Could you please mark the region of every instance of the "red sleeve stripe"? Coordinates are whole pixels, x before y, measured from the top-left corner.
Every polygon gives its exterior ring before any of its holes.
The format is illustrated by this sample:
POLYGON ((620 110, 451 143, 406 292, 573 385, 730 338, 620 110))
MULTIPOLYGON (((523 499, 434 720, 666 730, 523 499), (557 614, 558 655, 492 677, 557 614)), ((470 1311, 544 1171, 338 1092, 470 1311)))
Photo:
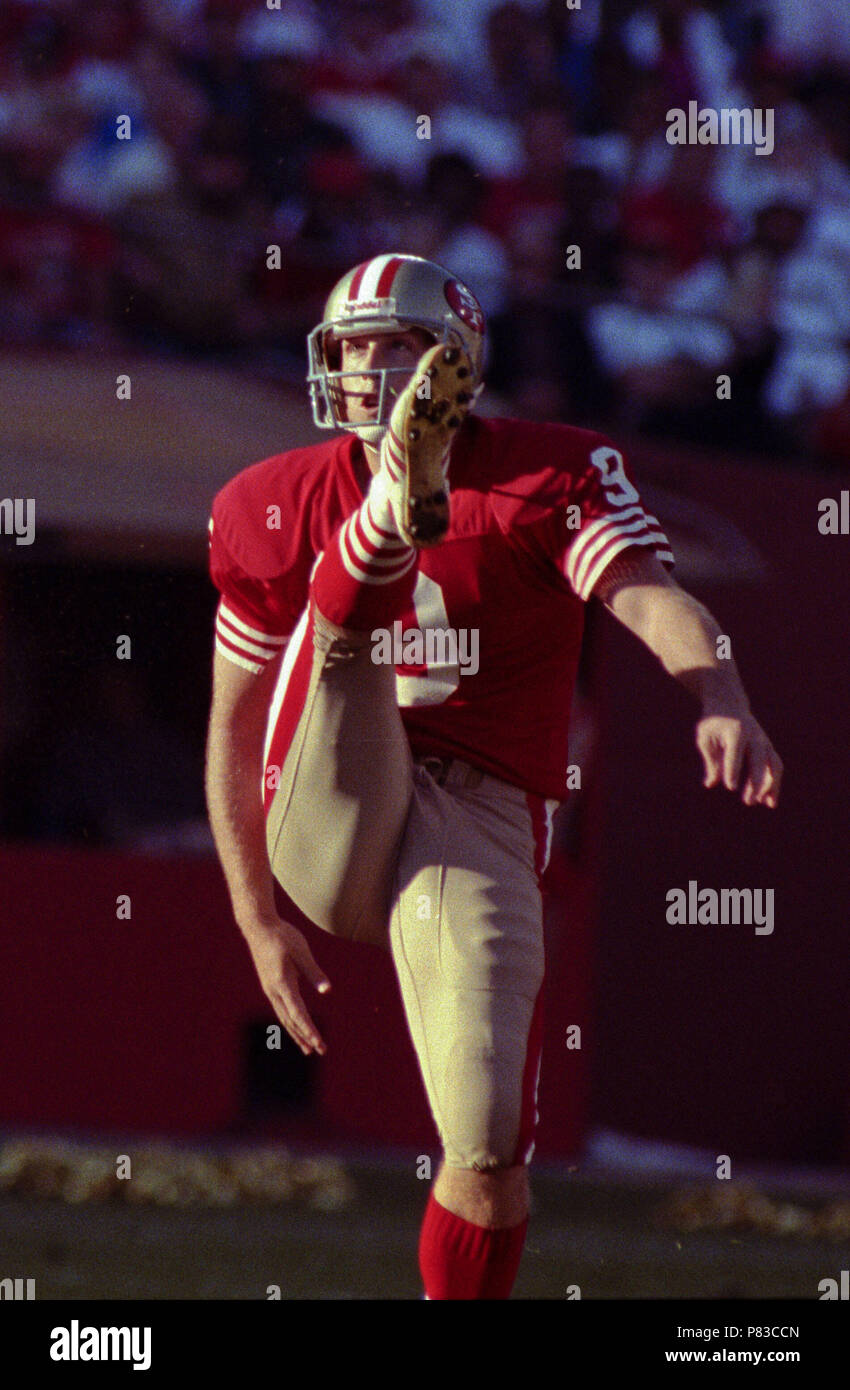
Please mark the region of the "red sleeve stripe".
POLYGON ((264 668, 267 663, 250 660, 229 644, 216 633, 215 640, 215 649, 233 663, 251 671, 255 674, 259 674, 264 668))
POLYGON ((400 554, 397 550, 389 557, 380 557, 366 548, 354 533, 352 523, 356 518, 356 514, 343 527, 340 538, 340 553, 343 564, 349 575, 359 582, 382 585, 395 582, 417 563, 417 552, 412 547, 400 554))
POLYGON ((262 634, 238 618, 222 602, 216 617, 215 640, 216 649, 230 660, 258 674, 272 659, 278 655, 286 643, 286 638, 262 634), (256 642, 245 634, 255 634, 262 639, 256 642))
POLYGON ((566 574, 576 594, 584 600, 588 597, 593 584, 587 581, 592 573, 599 574, 615 552, 610 547, 624 537, 626 544, 655 544, 669 549, 669 544, 656 519, 647 515, 641 507, 632 507, 615 514, 607 514, 591 522, 578 536, 571 547, 567 557, 566 574))
POLYGON ((252 627, 245 622, 222 600, 219 605, 217 617, 226 623, 237 634, 241 634, 272 649, 282 647, 286 642, 288 637, 268 633, 259 629, 252 627))
POLYGON ((274 658, 279 652, 280 648, 270 649, 259 644, 254 643, 228 630, 224 624, 219 623, 216 627, 216 636, 232 649, 262 662, 266 663, 274 658))

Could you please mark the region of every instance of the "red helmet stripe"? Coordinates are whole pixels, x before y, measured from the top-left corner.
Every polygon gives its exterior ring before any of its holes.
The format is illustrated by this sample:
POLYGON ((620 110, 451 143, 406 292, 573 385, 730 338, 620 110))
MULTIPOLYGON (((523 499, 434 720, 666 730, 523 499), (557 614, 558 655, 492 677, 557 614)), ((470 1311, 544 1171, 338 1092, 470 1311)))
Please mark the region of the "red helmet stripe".
POLYGON ((374 297, 378 299, 385 298, 389 296, 395 276, 403 261, 402 256, 396 256, 391 258, 379 277, 374 297))
POLYGON ((348 301, 356 300, 359 295, 361 285, 367 270, 371 262, 367 261, 360 264, 356 269, 348 291, 348 301))

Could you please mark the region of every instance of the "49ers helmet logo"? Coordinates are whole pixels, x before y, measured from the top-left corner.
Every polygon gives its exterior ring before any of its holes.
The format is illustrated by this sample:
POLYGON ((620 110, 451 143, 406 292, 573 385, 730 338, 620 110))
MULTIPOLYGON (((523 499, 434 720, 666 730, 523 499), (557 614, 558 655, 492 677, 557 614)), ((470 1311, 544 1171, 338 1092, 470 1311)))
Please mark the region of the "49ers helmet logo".
POLYGON ((484 317, 482 309, 468 288, 456 279, 452 278, 446 281, 444 289, 446 301, 457 316, 477 333, 484 333, 484 317))

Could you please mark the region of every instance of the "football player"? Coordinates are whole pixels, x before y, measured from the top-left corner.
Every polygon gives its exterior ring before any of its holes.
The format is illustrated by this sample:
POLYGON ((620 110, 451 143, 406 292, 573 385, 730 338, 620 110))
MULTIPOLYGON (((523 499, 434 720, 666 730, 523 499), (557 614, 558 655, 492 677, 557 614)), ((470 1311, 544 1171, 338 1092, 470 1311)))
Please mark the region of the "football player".
POLYGON ((480 418, 473 412, 482 383, 485 323, 475 296, 448 271, 422 258, 396 253, 357 266, 336 285, 308 342, 310 389, 316 423, 334 436, 258 463, 237 475, 215 498, 211 523, 211 575, 219 590, 207 775, 209 814, 236 916, 275 1014, 305 1054, 326 1052, 301 990, 304 982, 324 993, 331 985, 303 935, 276 911, 275 881, 314 924, 336 935, 384 946, 392 954, 409 1027, 444 1153, 424 1214, 418 1257, 427 1299, 504 1299, 510 1295, 526 1235, 540 1045, 544 960, 539 879, 548 857, 554 808, 565 797, 568 720, 587 600, 597 596, 700 702, 695 734, 708 786, 740 787, 746 805, 777 806, 782 764, 752 713, 734 663, 716 658, 717 623, 670 575, 671 549, 657 518, 647 513, 621 452, 601 434, 564 425, 480 418))

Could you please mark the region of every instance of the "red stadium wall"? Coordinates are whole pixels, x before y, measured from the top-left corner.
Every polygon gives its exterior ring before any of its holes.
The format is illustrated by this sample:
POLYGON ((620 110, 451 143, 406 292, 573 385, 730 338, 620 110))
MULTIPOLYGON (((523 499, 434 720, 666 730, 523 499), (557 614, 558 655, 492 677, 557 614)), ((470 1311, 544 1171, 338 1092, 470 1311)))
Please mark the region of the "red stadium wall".
MULTIPOLYGON (((5 983, 0 1018, 0 1124, 9 1127, 44 1127, 138 1133, 223 1134, 239 1130, 245 1117, 240 1060, 246 1023, 275 1022, 256 981, 248 953, 233 923, 220 869, 212 859, 147 858, 107 852, 0 847, 0 972, 5 983), (130 897, 130 920, 116 917, 118 895, 130 897)), ((319 1142, 393 1143, 435 1152, 437 1145, 388 958, 375 949, 349 946, 308 927, 312 946, 333 980, 333 996, 315 1000, 315 1017, 329 1046, 326 1058, 312 1060, 315 1097, 307 1115, 264 1120, 263 1131, 319 1142)), ((551 1151, 570 1154, 578 1147, 581 1130, 579 1106, 584 1094, 575 1065, 568 1078, 555 1068, 548 1087, 546 1134, 551 1151)), ((569 991, 550 1013, 549 1029, 564 1036, 563 1009, 574 1019, 588 988, 574 967, 569 991)))
POLYGON ((695 707, 644 650, 603 613, 595 678, 605 756, 600 768, 605 831, 601 847, 601 913, 595 953, 596 1025, 591 1120, 633 1134, 697 1145, 737 1158, 824 1163, 850 1159, 850 994, 848 808, 850 749, 848 710, 848 616, 850 609, 850 537, 818 533, 820 499, 839 496, 842 479, 703 461, 654 453, 637 464, 686 564, 704 570, 705 578, 681 580, 706 603, 729 636, 750 700, 787 766, 779 810, 748 808, 723 790, 705 791, 693 738, 695 707), (759 936, 745 925, 668 925, 666 893, 693 880, 704 887, 773 888, 775 931, 759 936), (752 577, 746 547, 762 556, 763 574, 752 577), (711 549, 723 559, 712 579, 703 560, 711 549))

